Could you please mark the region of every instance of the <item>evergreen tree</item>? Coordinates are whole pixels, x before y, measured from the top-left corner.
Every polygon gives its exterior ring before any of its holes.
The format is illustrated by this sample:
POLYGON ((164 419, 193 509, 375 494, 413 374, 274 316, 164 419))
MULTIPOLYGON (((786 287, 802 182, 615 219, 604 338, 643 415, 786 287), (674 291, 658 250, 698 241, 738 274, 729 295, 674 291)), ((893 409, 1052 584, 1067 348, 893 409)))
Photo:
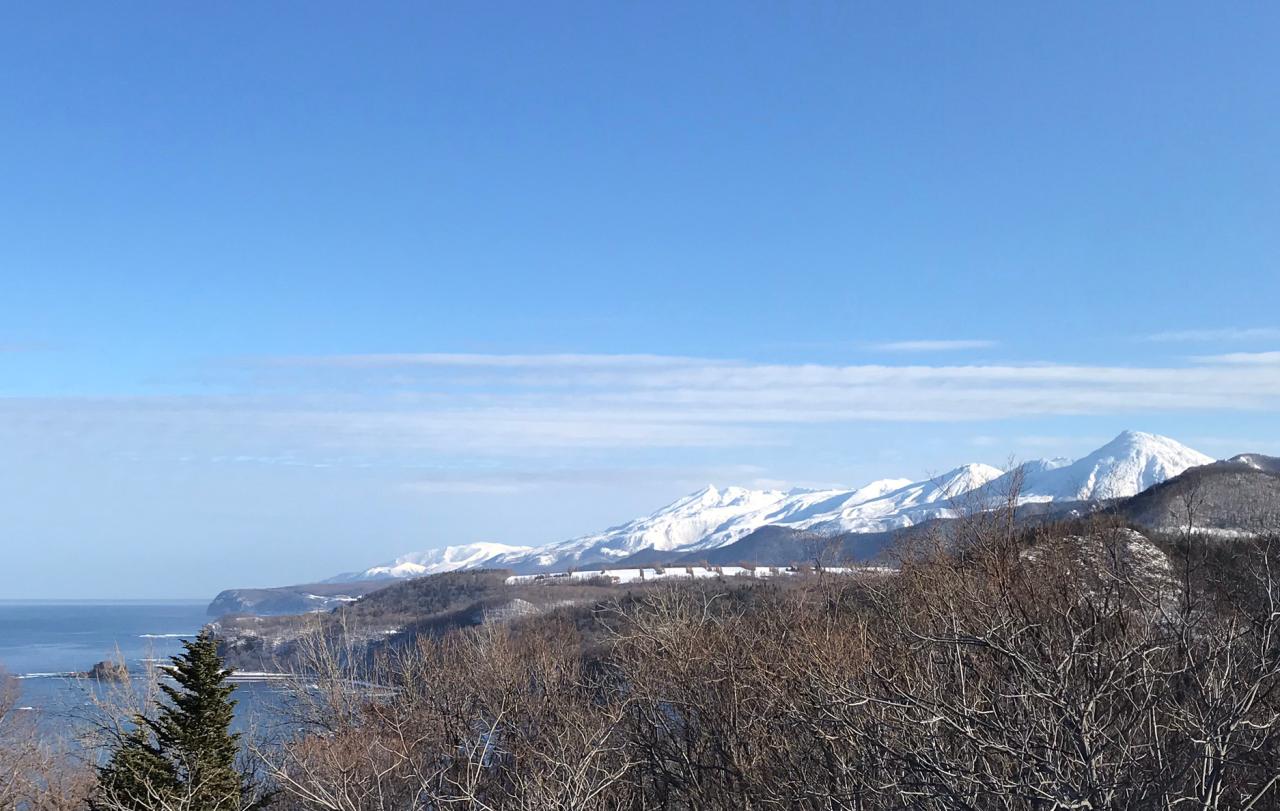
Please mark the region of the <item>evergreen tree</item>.
POLYGON ((138 716, 129 732, 123 737, 105 765, 98 770, 99 791, 89 806, 96 811, 113 811, 117 809, 149 809, 166 801, 177 794, 177 778, 171 763, 152 745, 146 720, 138 716))
POLYGON ((155 719, 145 719, 122 741, 98 776, 102 800, 98 807, 142 811, 169 805, 189 811, 241 811, 253 793, 236 766, 240 734, 230 732, 236 701, 231 696, 236 686, 227 682, 229 673, 217 651, 216 640, 205 630, 195 640, 184 641, 185 653, 170 658, 173 665, 169 672, 175 684, 161 683, 160 688, 167 698, 155 719))
POLYGON ((185 653, 172 657, 173 668, 169 671, 176 684, 161 683, 160 687, 169 700, 161 709, 158 718, 150 722, 159 749, 174 766, 191 811, 219 811, 239 809, 243 782, 235 763, 239 748, 239 735, 229 730, 234 714, 235 700, 230 697, 236 686, 227 682, 228 671, 217 651, 216 642, 210 633, 203 631, 194 641, 184 641, 185 653))

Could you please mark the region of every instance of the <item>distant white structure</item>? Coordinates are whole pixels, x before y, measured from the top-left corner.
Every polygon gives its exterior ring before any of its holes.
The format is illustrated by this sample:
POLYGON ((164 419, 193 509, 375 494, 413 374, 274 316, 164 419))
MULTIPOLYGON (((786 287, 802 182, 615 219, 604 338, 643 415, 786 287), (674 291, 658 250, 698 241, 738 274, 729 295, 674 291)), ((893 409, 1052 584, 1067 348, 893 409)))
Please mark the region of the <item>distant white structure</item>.
MULTIPOLYGON (((627 583, 653 581, 668 579, 689 579, 735 577, 752 577, 759 578, 802 574, 807 570, 781 566, 760 566, 754 567, 732 566, 709 567, 690 566, 686 567, 597 569, 587 569, 565 572, 509 576, 504 582, 509 585, 561 579, 588 580, 605 577, 616 583, 627 583)), ((889 567, 875 566, 858 567, 824 567, 822 572, 840 574, 861 574, 891 573, 896 570, 889 567)))

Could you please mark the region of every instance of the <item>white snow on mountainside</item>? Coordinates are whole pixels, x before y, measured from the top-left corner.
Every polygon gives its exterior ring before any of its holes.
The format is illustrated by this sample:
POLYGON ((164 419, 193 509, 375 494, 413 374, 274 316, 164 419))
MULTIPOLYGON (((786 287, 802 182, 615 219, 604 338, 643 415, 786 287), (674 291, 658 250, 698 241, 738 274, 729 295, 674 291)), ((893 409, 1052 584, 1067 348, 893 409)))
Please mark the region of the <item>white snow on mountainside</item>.
POLYGON ((910 482, 904 479, 890 479, 874 482, 857 490, 750 490, 734 486, 722 490, 709 486, 649 515, 598 533, 540 547, 528 555, 503 556, 497 565, 515 565, 533 562, 540 566, 570 565, 583 561, 616 560, 643 550, 705 549, 729 544, 763 526, 774 524, 796 525, 823 518, 832 512, 879 497, 910 482))
POLYGON ((1078 460, 1054 459, 1028 462, 1012 473, 979 463, 964 465, 942 475, 921 480, 882 479, 853 490, 837 489, 781 491, 709 486, 645 516, 596 533, 537 547, 514 547, 490 543, 450 547, 402 557, 389 564, 333 579, 373 579, 410 577, 479 566, 511 567, 520 571, 552 570, 617 561, 644 550, 689 552, 726 546, 765 526, 778 525, 824 533, 869 533, 899 529, 933 519, 952 517, 960 510, 981 509, 1005 498, 1021 477, 1020 502, 1104 500, 1132 496, 1193 466, 1210 463, 1213 459, 1165 437, 1127 430, 1101 448, 1078 460))
POLYGON ((840 532, 879 532, 906 527, 931 519, 953 517, 957 511, 970 506, 963 497, 1004 474, 1000 469, 984 464, 976 463, 963 466, 935 478, 907 484, 878 498, 854 505, 849 505, 834 515, 821 516, 809 521, 791 524, 797 528, 831 533, 840 532))
POLYGON ((472 544, 451 546, 402 556, 389 563, 373 567, 362 572, 344 574, 331 578, 329 582, 351 582, 361 580, 416 577, 472 567, 501 555, 516 555, 532 551, 531 547, 512 546, 503 544, 482 542, 472 544))
POLYGON ((1092 453, 1072 463, 1060 459, 1022 465, 1021 501, 1028 502, 1103 500, 1132 496, 1189 468, 1211 463, 1214 459, 1168 438, 1148 433, 1126 431, 1092 453))

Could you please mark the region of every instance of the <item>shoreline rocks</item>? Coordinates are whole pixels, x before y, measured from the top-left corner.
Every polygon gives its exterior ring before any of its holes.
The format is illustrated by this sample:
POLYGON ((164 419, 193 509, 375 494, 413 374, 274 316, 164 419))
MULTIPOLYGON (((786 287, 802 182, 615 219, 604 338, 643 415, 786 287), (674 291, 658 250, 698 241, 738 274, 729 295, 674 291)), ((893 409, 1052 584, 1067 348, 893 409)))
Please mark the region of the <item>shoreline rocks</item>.
POLYGON ((84 675, 89 678, 103 682, 123 682, 129 678, 127 666, 122 662, 110 660, 105 660, 97 663, 84 675))

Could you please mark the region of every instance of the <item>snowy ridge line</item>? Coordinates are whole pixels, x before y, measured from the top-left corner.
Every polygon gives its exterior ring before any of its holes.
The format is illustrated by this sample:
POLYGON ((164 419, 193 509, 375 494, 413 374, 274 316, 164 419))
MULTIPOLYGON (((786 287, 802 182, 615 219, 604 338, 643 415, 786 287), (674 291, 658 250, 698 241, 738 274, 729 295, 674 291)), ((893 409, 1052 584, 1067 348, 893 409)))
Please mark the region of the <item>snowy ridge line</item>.
POLYGON ((1105 445, 1078 460, 1056 459, 1030 461, 1009 472, 981 463, 968 463, 938 476, 916 481, 899 478, 880 479, 856 489, 755 490, 746 488, 708 486, 650 514, 599 532, 532 548, 483 543, 454 546, 403 556, 393 562, 333 578, 329 581, 397 579, 471 568, 509 568, 519 573, 564 572, 572 569, 609 567, 643 551, 671 553, 671 557, 728 546, 769 525, 824 535, 886 533, 937 519, 953 518, 966 511, 986 509, 1004 502, 1016 487, 1019 503, 1092 502, 1129 497, 1192 468, 1215 460, 1164 436, 1126 430, 1105 445))
MULTIPOLYGON (((480 542, 404 555, 389 563, 373 567, 362 572, 341 574, 325 582, 347 582, 376 579, 398 579, 423 576, 466 568, 474 568, 489 560, 499 557, 524 554, 533 551, 533 547, 508 545, 499 543, 480 542)), ((333 599, 354 600, 348 596, 333 599)))

